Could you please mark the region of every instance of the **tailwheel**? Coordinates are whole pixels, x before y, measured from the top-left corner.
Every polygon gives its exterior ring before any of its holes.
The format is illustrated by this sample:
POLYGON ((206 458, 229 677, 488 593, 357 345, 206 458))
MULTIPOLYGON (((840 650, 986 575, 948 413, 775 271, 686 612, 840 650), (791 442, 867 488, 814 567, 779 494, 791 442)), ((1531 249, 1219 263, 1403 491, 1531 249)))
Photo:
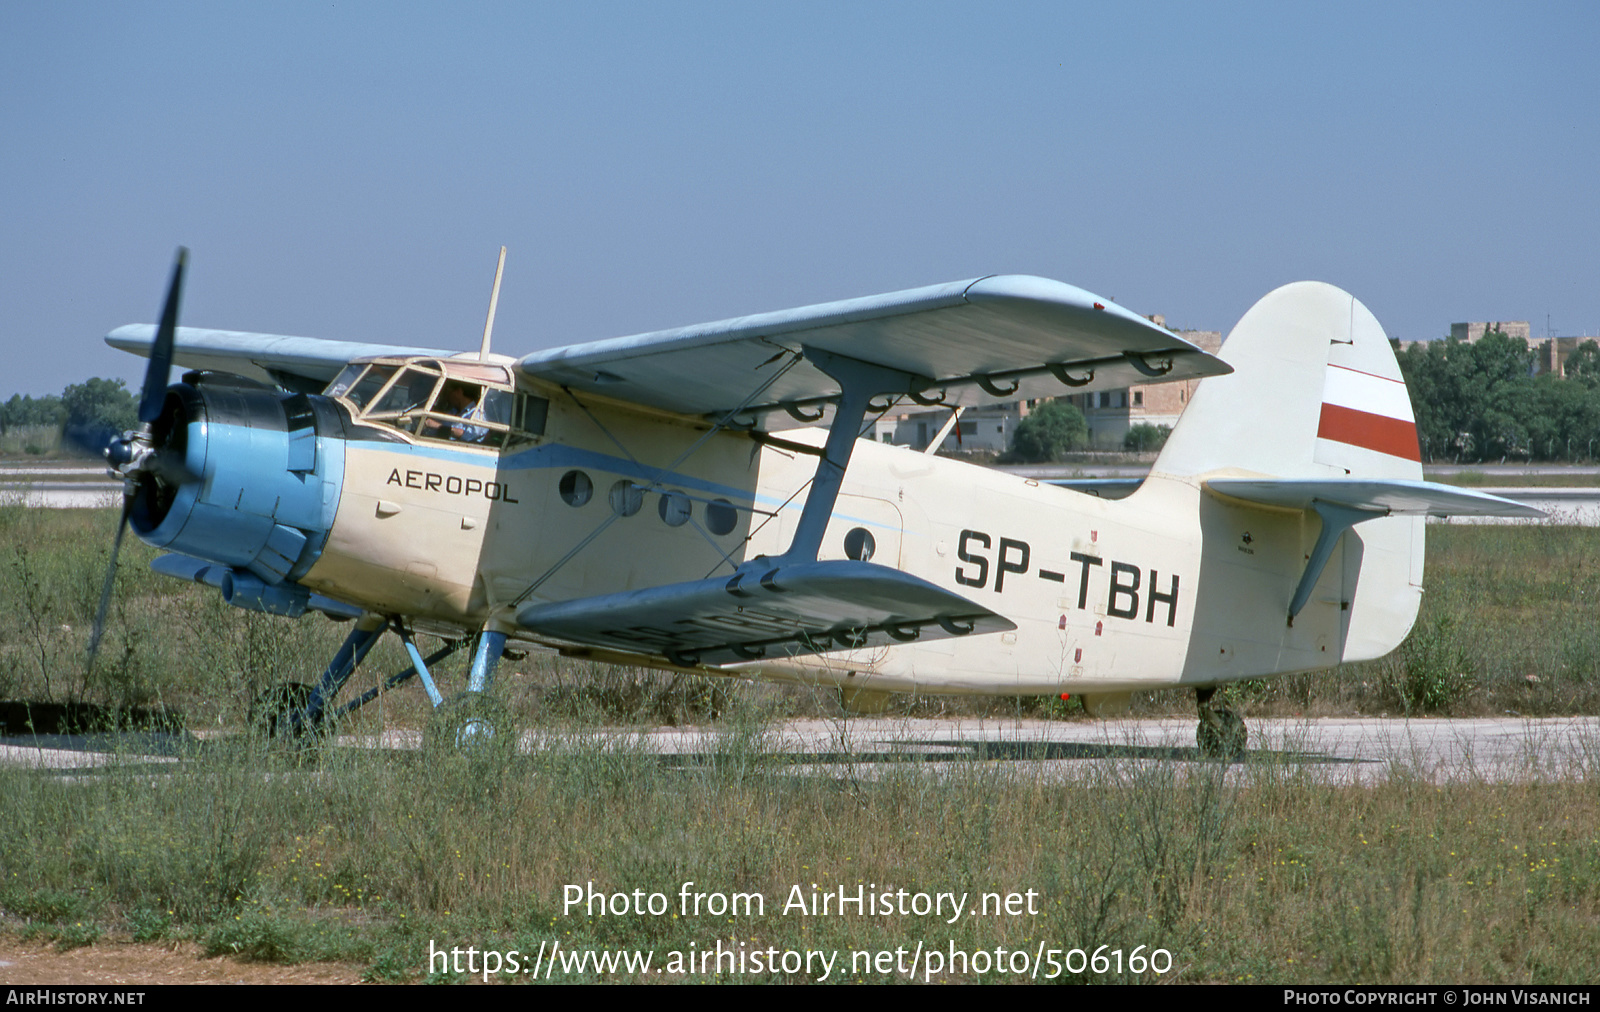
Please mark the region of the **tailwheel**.
POLYGON ((312 692, 312 686, 302 683, 285 683, 265 689, 253 699, 248 710, 249 725, 253 731, 270 739, 297 738, 307 733, 303 720, 312 692))
POLYGON ((1247 752, 1248 730, 1241 716, 1225 702, 1213 698, 1215 689, 1197 689, 1199 723, 1197 729, 1197 745, 1202 757, 1233 762, 1244 760, 1247 752))
POLYGON ((484 693, 467 691, 445 700, 434 710, 424 734, 424 754, 429 760, 446 761, 452 757, 463 757, 475 762, 502 764, 516 753, 518 733, 509 712, 503 704, 484 693))

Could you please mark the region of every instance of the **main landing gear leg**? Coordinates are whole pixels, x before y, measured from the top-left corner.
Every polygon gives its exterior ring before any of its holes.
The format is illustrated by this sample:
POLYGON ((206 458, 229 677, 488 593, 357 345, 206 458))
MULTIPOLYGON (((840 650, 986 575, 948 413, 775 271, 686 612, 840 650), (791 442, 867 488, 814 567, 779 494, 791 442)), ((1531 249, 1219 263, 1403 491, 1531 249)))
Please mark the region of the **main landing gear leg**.
POLYGON ((319 730, 323 723, 325 710, 383 634, 387 623, 383 617, 369 614, 360 618, 314 687, 299 683, 280 685, 261 694, 252 704, 252 721, 271 737, 287 734, 296 737, 319 730))
POLYGON ((480 636, 479 641, 470 672, 468 691, 486 693, 491 690, 497 665, 503 653, 507 638, 506 634, 486 629, 480 636))
POLYGON ((507 709, 490 695, 497 665, 504 651, 507 635, 501 632, 485 629, 480 636, 470 672, 468 690, 437 704, 425 735, 424 749, 429 755, 458 754, 475 759, 484 758, 503 759, 515 752, 517 733, 507 709))
POLYGON ((1199 720, 1197 731, 1197 743, 1201 757, 1225 760, 1229 762, 1244 760, 1247 749, 1248 730, 1240 715, 1223 701, 1214 700, 1215 686, 1196 689, 1199 720))
POLYGON ((333 700, 386 630, 388 621, 380 615, 366 614, 359 619, 308 699, 302 721, 297 722, 297 732, 317 728, 321 723, 325 706, 333 700))

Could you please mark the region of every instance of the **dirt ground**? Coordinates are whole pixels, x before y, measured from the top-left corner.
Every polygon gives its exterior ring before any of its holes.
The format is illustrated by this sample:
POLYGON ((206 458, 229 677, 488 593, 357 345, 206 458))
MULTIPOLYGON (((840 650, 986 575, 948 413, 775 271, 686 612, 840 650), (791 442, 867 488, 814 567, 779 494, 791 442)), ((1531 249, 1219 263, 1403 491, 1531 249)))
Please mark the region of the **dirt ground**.
POLYGON ((317 963, 288 966, 242 962, 228 957, 201 958, 199 945, 191 943, 152 944, 104 942, 59 953, 52 942, 26 942, 0 934, 0 984, 9 985, 304 984, 359 984, 363 968, 353 964, 317 963))

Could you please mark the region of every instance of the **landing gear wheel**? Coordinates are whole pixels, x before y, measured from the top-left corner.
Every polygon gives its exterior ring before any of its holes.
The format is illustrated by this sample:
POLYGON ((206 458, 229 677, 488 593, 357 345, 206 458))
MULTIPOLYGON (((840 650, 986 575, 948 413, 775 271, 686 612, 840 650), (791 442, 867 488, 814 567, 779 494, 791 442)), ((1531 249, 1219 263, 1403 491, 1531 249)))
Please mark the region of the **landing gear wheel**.
POLYGON ((300 722, 314 687, 303 683, 286 683, 263 690, 252 701, 247 715, 251 729, 270 739, 298 738, 307 732, 300 722))
POLYGON ((1244 760, 1247 751, 1248 729, 1238 713, 1223 703, 1212 704, 1208 701, 1200 703, 1197 736, 1198 749, 1202 757, 1232 762, 1244 760))
POLYGON ((447 761, 454 757, 463 757, 473 762, 503 764, 515 754, 518 734, 507 708, 497 700, 481 692, 463 692, 448 699, 435 709, 424 734, 424 754, 431 761, 447 761))

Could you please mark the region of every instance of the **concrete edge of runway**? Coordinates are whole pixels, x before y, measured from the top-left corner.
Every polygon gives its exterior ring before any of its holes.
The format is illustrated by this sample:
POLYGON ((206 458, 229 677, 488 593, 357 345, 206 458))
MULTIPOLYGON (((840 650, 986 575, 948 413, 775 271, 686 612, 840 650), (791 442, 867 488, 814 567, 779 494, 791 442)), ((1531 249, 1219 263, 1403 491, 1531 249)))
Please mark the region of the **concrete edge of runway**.
MULTIPOLYGON (((579 732, 525 731, 518 742, 523 753, 571 748, 619 749, 657 757, 667 765, 684 766, 721 750, 724 734, 744 734, 741 745, 780 760, 796 775, 872 777, 913 762, 934 773, 948 773, 970 763, 996 764, 1020 776, 1072 779, 1124 764, 1206 767, 1194 745, 1194 719, 1078 721, 854 718, 846 720, 795 720, 750 730, 718 728, 613 728, 579 732)), ((1401 776, 1439 783, 1573 781, 1600 777, 1600 717, 1538 718, 1401 719, 1356 717, 1311 719, 1261 718, 1250 721, 1251 742, 1248 760, 1229 769, 1236 779, 1264 769, 1289 770, 1332 784, 1373 784, 1401 776)), ((99 769, 121 763, 169 767, 216 735, 139 735, 0 737, 0 765, 62 771, 99 769)), ((421 732, 395 729, 377 735, 336 736, 333 747, 409 752, 421 748, 421 732)))

